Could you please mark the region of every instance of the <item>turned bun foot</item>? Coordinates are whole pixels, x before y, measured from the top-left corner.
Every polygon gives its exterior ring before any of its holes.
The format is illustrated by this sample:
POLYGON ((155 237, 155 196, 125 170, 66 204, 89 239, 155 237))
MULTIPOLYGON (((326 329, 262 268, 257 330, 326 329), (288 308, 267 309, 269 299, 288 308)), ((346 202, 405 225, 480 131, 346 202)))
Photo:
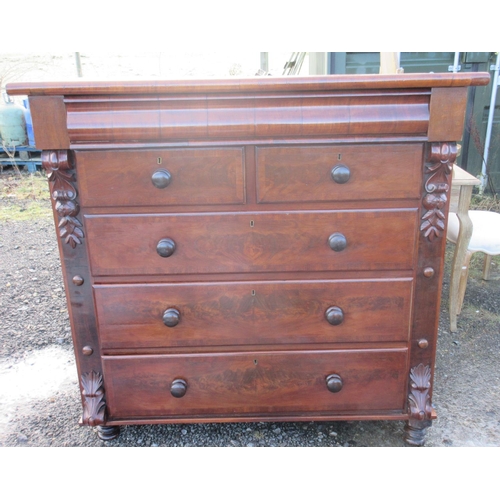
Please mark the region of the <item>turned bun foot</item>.
POLYGON ((406 424, 404 430, 404 439, 407 444, 414 446, 423 446, 425 443, 425 439, 426 429, 432 424, 432 420, 414 420, 410 419, 406 424))
POLYGON ((101 440, 106 441, 112 440, 118 437, 120 433, 120 427, 118 426, 97 426, 97 432, 98 436, 101 440))

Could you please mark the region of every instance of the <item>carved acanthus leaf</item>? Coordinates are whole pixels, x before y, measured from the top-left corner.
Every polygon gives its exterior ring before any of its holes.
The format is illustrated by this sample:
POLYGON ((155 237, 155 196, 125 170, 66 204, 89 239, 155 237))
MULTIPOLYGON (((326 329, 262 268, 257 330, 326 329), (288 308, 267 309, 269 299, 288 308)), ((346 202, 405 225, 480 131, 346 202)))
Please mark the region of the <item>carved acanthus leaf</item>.
POLYGON ((56 151, 46 151, 42 152, 42 164, 48 175, 48 179, 52 186, 52 197, 55 202, 55 209, 60 218, 59 225, 60 230, 59 233, 60 237, 73 248, 82 243, 84 235, 80 221, 76 218, 80 209, 76 201, 77 191, 73 184, 75 181, 72 158, 66 150, 58 150, 56 151))
POLYGON ((93 371, 88 373, 84 373, 81 378, 83 402, 83 424, 92 426, 103 425, 106 419, 106 404, 105 400, 102 375, 93 371))
POLYGON ((430 151, 428 161, 425 166, 427 178, 424 186, 427 194, 423 198, 422 203, 425 210, 420 228, 426 238, 430 241, 443 236, 446 222, 445 209, 448 199, 448 193, 450 189, 450 176, 457 153, 457 148, 455 143, 435 143, 430 146, 430 151))
POLYGON ((408 397, 410 418, 417 420, 426 420, 431 418, 432 410, 429 393, 431 385, 431 370, 429 365, 425 366, 420 364, 410 370, 410 392, 408 397))

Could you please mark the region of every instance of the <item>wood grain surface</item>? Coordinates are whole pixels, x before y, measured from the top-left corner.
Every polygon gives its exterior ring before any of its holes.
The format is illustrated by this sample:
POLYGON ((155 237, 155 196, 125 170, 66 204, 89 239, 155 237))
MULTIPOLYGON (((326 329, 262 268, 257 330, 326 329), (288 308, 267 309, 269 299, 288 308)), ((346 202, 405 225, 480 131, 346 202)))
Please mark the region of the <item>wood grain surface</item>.
MULTIPOLYGON (((7 84, 10 95, 29 95, 36 137, 50 176, 59 241, 84 407, 83 425, 143 423, 397 418, 407 420, 406 441, 422 445, 424 430, 435 416, 431 403, 451 173, 465 117, 467 86, 488 84, 489 73, 440 74, 357 75, 211 80, 7 84)), ((116 427, 107 427, 100 437, 116 437, 116 427)))
POLYGON ((378 145, 295 147, 257 147, 257 177, 258 201, 262 203, 339 201, 360 200, 415 199, 419 197, 420 191, 421 168, 423 152, 421 144, 382 144, 378 145), (332 177, 332 170, 340 164, 348 168, 351 177, 345 183, 339 184, 332 177))
POLYGON ((147 356, 114 356, 103 359, 105 380, 110 418, 179 415, 234 415, 316 411, 321 412, 349 411, 402 410, 405 403, 405 388, 407 381, 407 349, 386 349, 382 350, 360 350, 234 353, 216 355, 204 354, 147 356), (337 393, 331 393, 326 387, 326 377, 333 373, 339 374, 343 381, 343 388, 337 393), (177 379, 186 380, 187 390, 185 397, 175 398, 170 393, 171 383, 177 379))
POLYGON ((386 280, 268 281, 237 283, 208 283, 141 285, 95 285, 94 290, 102 348, 107 349, 140 349, 187 346, 191 347, 245 345, 276 345, 291 344, 408 341, 411 319, 412 278, 386 280), (180 321, 175 327, 166 327, 161 316, 170 307, 180 312, 180 321), (332 326, 325 318, 326 310, 333 306, 339 307, 343 312, 343 322, 332 326))
POLYGON ((336 211, 322 211, 271 213, 248 212, 244 213, 183 214, 140 216, 86 216, 85 221, 92 272, 94 276, 147 274, 231 273, 339 270, 408 269, 413 268, 417 217, 417 209, 396 210, 336 211), (156 246, 164 237, 175 241, 176 249, 172 256, 164 259, 157 254, 156 246), (347 248, 340 252, 333 251, 328 244, 329 236, 337 232, 344 234, 347 240, 347 248))
POLYGON ((352 74, 340 75, 322 75, 303 77, 282 77, 234 79, 196 79, 143 81, 139 80, 123 81, 97 81, 47 82, 11 83, 7 84, 7 90, 10 95, 99 95, 126 95, 149 94, 155 95, 164 93, 179 94, 188 94, 200 92, 218 93, 293 91, 325 91, 371 89, 400 89, 446 87, 467 87, 473 85, 486 85, 490 79, 489 73, 485 72, 466 73, 419 73, 390 75, 352 74))
POLYGON ((244 167, 243 148, 214 148, 154 149, 123 151, 89 151, 76 153, 77 172, 79 180, 81 205, 85 207, 114 207, 196 205, 208 205, 241 204, 245 202, 244 167), (152 181, 153 174, 159 170, 168 171, 171 176, 170 184, 163 188, 155 187, 152 181))

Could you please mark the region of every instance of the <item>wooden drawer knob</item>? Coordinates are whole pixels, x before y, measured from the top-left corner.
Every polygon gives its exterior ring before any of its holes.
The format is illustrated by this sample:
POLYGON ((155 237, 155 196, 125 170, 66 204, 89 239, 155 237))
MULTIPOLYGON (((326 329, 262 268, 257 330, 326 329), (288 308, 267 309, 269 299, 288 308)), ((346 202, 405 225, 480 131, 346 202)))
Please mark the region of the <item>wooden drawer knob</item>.
POLYGON ((331 306, 333 307, 328 308, 325 313, 325 316, 328 322, 332 325, 338 325, 342 323, 344 319, 344 315, 343 310, 339 307, 335 306, 331 306))
POLYGON ((335 393, 339 392, 342 388, 343 387, 343 383, 342 379, 339 375, 335 374, 331 374, 326 377, 326 383, 327 387, 330 392, 335 393))
POLYGON ((174 327, 179 323, 180 319, 180 313, 177 309, 173 308, 168 308, 170 309, 165 310, 163 314, 163 322, 166 326, 170 327, 174 327))
POLYGON ((347 244, 347 241, 344 235, 340 233, 334 233, 329 236, 328 242, 330 247, 333 251, 338 252, 342 251, 346 248, 347 244))
POLYGON ((154 186, 160 189, 164 189, 165 188, 170 184, 172 177, 169 171, 165 169, 161 169, 154 172, 151 179, 154 186))
POLYGON ((186 394, 187 390, 187 383, 185 380, 181 379, 177 379, 172 382, 170 390, 172 396, 177 398, 181 398, 182 397, 186 394))
POLYGON ((331 172, 331 176, 334 181, 338 184, 343 184, 349 181, 350 177, 350 170, 347 166, 343 164, 339 164, 334 167, 331 172))
POLYGON ((169 238, 165 238, 161 240, 160 240, 157 245, 157 253, 162 257, 166 257, 164 258, 171 256, 174 252, 176 248, 175 242, 171 239, 169 238))

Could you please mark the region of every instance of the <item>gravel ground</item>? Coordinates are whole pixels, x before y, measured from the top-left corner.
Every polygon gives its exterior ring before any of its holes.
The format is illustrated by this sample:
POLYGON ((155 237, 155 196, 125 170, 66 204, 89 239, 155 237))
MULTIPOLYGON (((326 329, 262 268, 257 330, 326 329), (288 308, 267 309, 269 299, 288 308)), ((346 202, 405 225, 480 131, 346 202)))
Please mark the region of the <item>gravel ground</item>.
MULTIPOLYGON (((301 423, 263 423, 126 426, 117 440, 103 443, 92 429, 79 427, 81 405, 68 316, 53 221, 46 217, 40 217, 35 220, 0 222, 0 446, 12 447, 266 447, 403 447, 403 425, 401 421, 301 423)), ((450 248, 447 254, 448 271, 445 275, 433 400, 439 417, 427 432, 427 447, 496 447, 500 445, 500 374, 498 366, 500 347, 500 282, 497 278, 487 282, 481 280, 478 262, 469 280, 463 313, 459 319, 459 332, 450 334, 446 308, 448 295, 450 248)), ((498 276, 498 259, 494 263, 493 276, 498 276)))

